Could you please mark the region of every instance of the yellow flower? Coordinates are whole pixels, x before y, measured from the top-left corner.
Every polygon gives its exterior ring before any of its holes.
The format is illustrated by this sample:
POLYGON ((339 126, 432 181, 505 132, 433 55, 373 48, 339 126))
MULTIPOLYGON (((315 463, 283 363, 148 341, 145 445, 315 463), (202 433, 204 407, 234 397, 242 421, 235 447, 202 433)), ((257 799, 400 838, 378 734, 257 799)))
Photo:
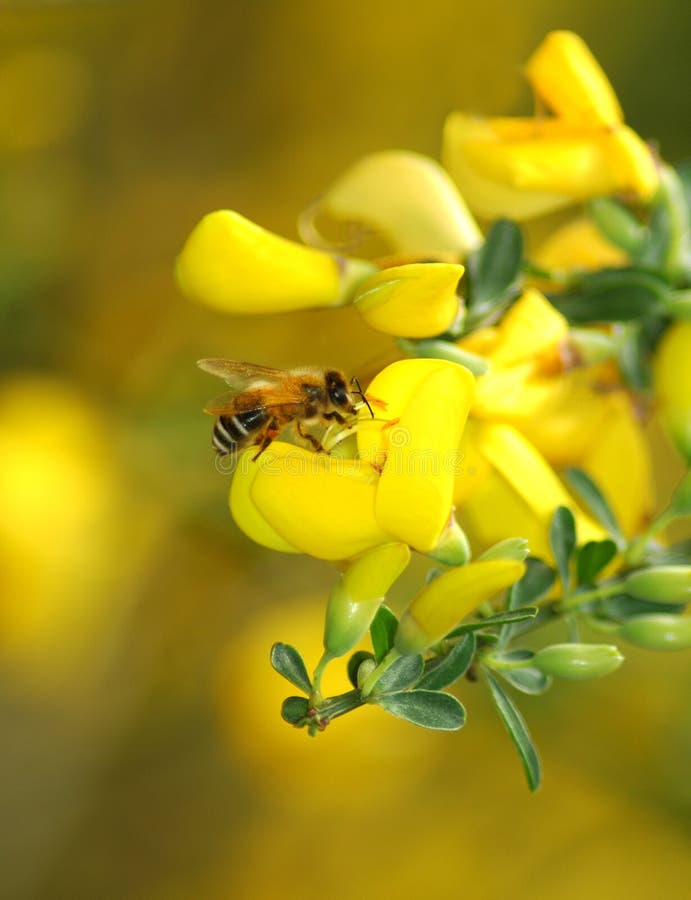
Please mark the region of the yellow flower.
POLYGON ((233 211, 219 210, 205 216, 191 232, 177 260, 176 275, 179 286, 187 297, 225 312, 248 314, 262 314, 316 307, 338 306, 350 300, 354 286, 377 269, 374 265, 360 260, 340 258, 274 235, 233 211))
POLYGON ((454 499, 457 505, 460 522, 470 539, 481 548, 488 547, 511 535, 519 535, 528 540, 532 555, 552 559, 548 536, 549 523, 556 508, 562 504, 574 510, 580 541, 601 540, 606 536, 602 529, 578 507, 546 460, 515 428, 504 424, 470 421, 467 426, 461 446, 463 457, 463 470, 456 480, 454 499))
POLYGON ((231 511, 238 526, 253 539, 268 547, 307 553, 322 559, 349 559, 367 549, 396 539, 424 553, 435 549, 450 519, 458 447, 474 390, 474 377, 462 367, 441 360, 403 360, 388 367, 374 379, 367 392, 387 418, 373 421, 365 409, 357 436, 361 459, 337 459, 277 441, 255 462, 251 462, 252 450, 241 455, 231 488, 231 511))
POLYGON ((623 122, 623 114, 615 93, 604 72, 583 40, 571 31, 556 31, 548 34, 529 59, 525 67, 525 75, 538 98, 559 117, 575 124, 591 124, 614 125, 623 122))
POLYGON ((539 100, 544 101, 556 117, 482 119, 454 111, 446 120, 443 141, 443 162, 474 213, 489 218, 507 216, 515 220, 528 219, 589 198, 623 192, 643 201, 650 201, 657 188, 659 178, 649 147, 623 122, 620 107, 606 77, 582 40, 570 32, 553 32, 545 40, 527 63, 526 74, 539 100))
POLYGON ((688 464, 691 464, 691 321, 678 321, 666 331, 657 349, 654 361, 654 380, 662 417, 677 448, 688 464))
POLYGON ((463 266, 443 263, 420 263, 387 268, 367 280, 356 294, 354 304, 367 323, 372 327, 385 333, 403 337, 418 338, 435 336, 449 328, 459 314, 460 302, 456 289, 464 270, 463 266))
POLYGON ((626 534, 632 534, 642 526, 653 507, 652 470, 648 442, 632 401, 618 383, 616 372, 606 363, 589 367, 572 367, 578 360, 569 361, 574 354, 567 321, 536 289, 527 289, 497 326, 478 330, 457 342, 462 349, 481 355, 490 362, 490 370, 477 381, 477 399, 470 414, 479 419, 509 424, 515 427, 552 466, 578 466, 585 469, 598 483, 613 507, 626 534))
POLYGON ((473 212, 487 219, 506 216, 519 221, 538 216, 590 198, 626 192, 643 201, 650 200, 658 187, 658 178, 652 155, 642 140, 626 125, 612 129, 578 126, 557 119, 507 118, 483 119, 456 112, 448 117, 444 128, 443 147, 444 164, 462 191, 473 212))
POLYGON ((394 253, 420 259, 461 258, 482 243, 482 234, 452 180, 436 161, 416 153, 395 150, 376 153, 364 157, 349 169, 331 186, 318 203, 317 212, 350 224, 359 223, 381 235, 394 253))
POLYGON ((522 561, 501 559, 499 560, 481 561, 450 570, 427 585, 411 602, 401 619, 395 637, 395 649, 402 654, 420 653, 440 640, 471 612, 522 577, 526 566, 522 561))

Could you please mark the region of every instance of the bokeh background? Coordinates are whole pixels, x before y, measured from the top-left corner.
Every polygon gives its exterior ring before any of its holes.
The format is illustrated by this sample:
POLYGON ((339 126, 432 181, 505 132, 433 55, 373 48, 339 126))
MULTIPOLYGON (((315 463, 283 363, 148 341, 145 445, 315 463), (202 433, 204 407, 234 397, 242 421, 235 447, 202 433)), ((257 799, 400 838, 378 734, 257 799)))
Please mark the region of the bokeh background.
POLYGON ((228 480, 214 470, 204 403, 218 388, 193 364, 201 355, 243 358, 277 366, 329 362, 355 373, 389 346, 344 310, 236 320, 186 302, 172 283, 173 260, 188 232, 205 211, 230 206, 274 231, 295 237, 295 215, 359 154, 402 146, 437 155, 444 115, 455 107, 496 115, 531 111, 519 67, 549 28, 568 27, 581 33, 609 73, 632 125, 675 163, 690 153, 691 23, 684 0, 593 2, 428 0, 423 4, 384 2, 141 0, 3 0, 0 17, 0 896, 20 900, 222 900, 226 898, 479 897, 484 898, 681 897, 691 884, 690 665, 687 656, 628 651, 626 667, 607 680, 579 685, 560 683, 545 698, 524 698, 522 705, 546 765, 544 786, 530 797, 511 746, 480 684, 462 689, 470 723, 458 735, 430 735, 370 709, 358 711, 313 742, 277 718, 285 687, 268 666, 269 647, 279 639, 297 644, 313 665, 319 652, 321 613, 334 572, 327 563, 265 551, 243 538, 226 511, 228 480))

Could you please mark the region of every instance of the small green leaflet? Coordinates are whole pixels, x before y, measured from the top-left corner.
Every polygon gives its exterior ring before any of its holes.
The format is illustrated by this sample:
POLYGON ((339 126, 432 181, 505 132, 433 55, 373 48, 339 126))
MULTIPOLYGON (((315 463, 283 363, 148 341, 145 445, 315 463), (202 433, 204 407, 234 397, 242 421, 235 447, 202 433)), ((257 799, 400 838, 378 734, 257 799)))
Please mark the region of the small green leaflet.
POLYGON ((584 471, 575 467, 565 469, 565 475, 567 482, 597 520, 620 546, 625 543, 625 539, 612 509, 599 488, 584 471))
POLYGON ((301 656, 295 648, 285 643, 275 643, 271 649, 270 662, 274 669, 291 683, 306 694, 310 694, 312 689, 311 681, 301 656))
POLYGON ((577 583, 581 585, 593 584, 599 574, 617 554, 618 550, 617 545, 611 540, 607 539, 602 541, 590 541, 578 548, 576 559, 577 583))
POLYGON ((541 764, 538 754, 531 737, 521 715, 511 699, 506 693, 497 678, 489 670, 484 670, 489 685, 493 701, 499 714, 503 721, 521 759, 530 790, 535 791, 539 787, 541 779, 541 764))
POLYGON ((510 670, 501 670, 497 673, 516 689, 524 693, 531 695, 540 695, 546 692, 550 687, 552 683, 551 677, 547 676, 537 669, 532 667, 510 670))
POLYGON ((384 604, 382 604, 376 614, 370 626, 370 633, 376 662, 379 664, 384 658, 393 646, 394 638, 398 625, 398 621, 394 613, 384 604))
POLYGON ((550 526, 549 535, 550 545, 556 561, 558 570, 565 591, 569 591, 570 579, 570 563, 576 544, 576 527, 573 513, 567 507, 559 506, 554 513, 550 526))
POLYGON ((467 261, 470 285, 470 298, 469 309, 471 318, 475 323, 497 311, 511 300, 518 290, 522 273, 523 238, 520 229, 515 223, 508 220, 499 220, 492 225, 481 248, 469 257, 467 261))
POLYGON ((473 659, 476 647, 476 638, 474 633, 468 633, 444 656, 430 660, 426 665, 424 673, 418 683, 418 688, 429 690, 442 690, 456 681, 464 675, 473 659))
POLYGON ((374 660, 372 653, 365 651, 357 651, 349 658, 347 665, 347 673, 350 681, 354 688, 358 689, 357 674, 362 663, 366 660, 374 660))
POLYGON ((373 692, 378 696, 384 693, 399 692, 404 690, 417 681, 422 674, 424 665, 422 656, 418 654, 410 654, 396 660, 377 682, 373 692))
POLYGON ((309 704, 307 699, 303 697, 292 696, 285 699, 282 704, 281 713, 282 718, 290 724, 294 725, 298 724, 307 717, 309 704))
POLYGON ((464 707, 454 696, 437 691, 423 690, 412 690, 397 693, 387 694, 377 698, 378 705, 393 715, 425 728, 436 730, 451 731, 458 730, 464 725, 466 716, 464 707))

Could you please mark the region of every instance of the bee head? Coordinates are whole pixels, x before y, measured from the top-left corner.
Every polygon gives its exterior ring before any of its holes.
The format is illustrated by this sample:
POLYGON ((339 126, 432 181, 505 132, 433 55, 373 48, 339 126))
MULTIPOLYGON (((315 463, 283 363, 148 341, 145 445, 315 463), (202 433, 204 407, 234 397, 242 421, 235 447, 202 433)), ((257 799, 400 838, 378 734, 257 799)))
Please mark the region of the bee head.
POLYGON ((333 370, 326 373, 326 384, 328 397, 333 406, 350 412, 353 411, 353 401, 345 380, 342 374, 337 371, 333 370))

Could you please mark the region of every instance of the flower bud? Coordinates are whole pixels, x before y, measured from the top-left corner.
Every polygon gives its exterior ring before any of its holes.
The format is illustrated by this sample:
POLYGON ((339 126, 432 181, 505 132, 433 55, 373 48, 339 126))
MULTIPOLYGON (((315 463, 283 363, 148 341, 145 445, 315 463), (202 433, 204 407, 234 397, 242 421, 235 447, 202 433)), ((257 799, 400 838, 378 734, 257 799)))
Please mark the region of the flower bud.
POLYGON ((363 224, 381 234, 395 253, 417 257, 438 258, 452 254, 460 258, 482 243, 482 234, 452 180, 437 162, 422 155, 406 151, 385 151, 366 156, 345 172, 330 188, 320 200, 318 210, 335 219, 363 224))
POLYGON ((339 259, 329 254, 280 237, 260 227, 234 211, 218 210, 205 216, 191 232, 177 260, 176 275, 179 286, 186 296, 201 303, 230 313, 261 314, 315 307, 334 306, 348 301, 355 284, 377 270, 373 264, 358 260, 339 259))
POLYGON ((633 644, 651 650, 669 650, 686 649, 691 647, 691 617, 683 617, 670 614, 658 614, 632 617, 622 625, 619 633, 621 637, 633 644))
POLYGON ((352 561, 331 592, 326 614, 324 641, 325 650, 334 657, 343 655, 355 646, 368 629, 389 588, 405 569, 410 559, 410 551, 404 543, 388 543, 367 551, 352 561))
POLYGON ((659 566, 635 571, 626 577, 623 584, 624 591, 631 596, 644 600, 652 602, 685 604, 691 601, 691 566, 659 566))
POLYGON ((447 526, 435 548, 428 553, 429 558, 445 565, 454 566, 465 565, 470 559, 472 554, 468 539, 453 515, 452 515, 447 526))
POLYGON ((596 678, 609 674, 619 668, 624 659, 618 648, 613 645, 604 645, 573 643, 551 645, 538 651, 532 659, 531 664, 547 675, 576 680, 596 678))
POLYGON ((402 654, 420 653, 443 638, 468 614, 522 577, 525 570, 524 563, 513 560, 492 560, 469 564, 449 571, 429 583, 413 600, 401 619, 396 633, 394 645, 397 651, 402 654))
POLYGON ((678 321, 667 330, 661 340, 656 352, 653 366, 655 387, 663 419, 675 444, 687 463, 691 464, 691 321, 678 321))
POLYGON ((388 334, 411 338, 430 337, 444 332, 458 316, 460 300, 456 292, 457 287, 464 270, 463 266, 443 263, 418 263, 388 268, 378 273, 363 283, 355 296, 355 306, 368 324, 375 329, 388 334))

